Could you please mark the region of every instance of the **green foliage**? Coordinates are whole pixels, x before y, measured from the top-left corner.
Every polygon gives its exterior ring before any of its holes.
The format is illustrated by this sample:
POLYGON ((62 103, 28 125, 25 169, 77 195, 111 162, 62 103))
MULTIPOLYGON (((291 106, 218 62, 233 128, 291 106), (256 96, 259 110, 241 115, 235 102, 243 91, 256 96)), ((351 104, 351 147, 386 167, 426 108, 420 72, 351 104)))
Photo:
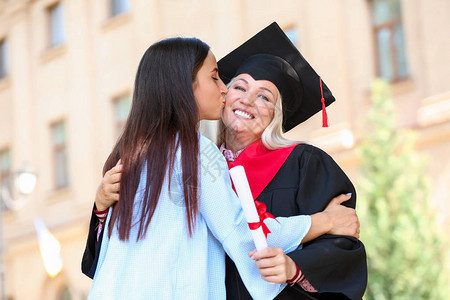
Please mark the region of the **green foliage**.
POLYGON ((424 175, 425 160, 414 149, 414 135, 410 132, 395 129, 395 117, 393 104, 390 97, 388 84, 380 79, 373 82, 372 93, 373 106, 368 116, 369 129, 364 140, 357 150, 361 160, 361 178, 358 188, 359 194, 358 209, 361 225, 361 238, 365 245, 368 257, 369 277, 368 286, 364 299, 448 299, 450 295, 446 278, 446 254, 442 239, 435 223, 435 216, 429 206, 429 185, 424 175))

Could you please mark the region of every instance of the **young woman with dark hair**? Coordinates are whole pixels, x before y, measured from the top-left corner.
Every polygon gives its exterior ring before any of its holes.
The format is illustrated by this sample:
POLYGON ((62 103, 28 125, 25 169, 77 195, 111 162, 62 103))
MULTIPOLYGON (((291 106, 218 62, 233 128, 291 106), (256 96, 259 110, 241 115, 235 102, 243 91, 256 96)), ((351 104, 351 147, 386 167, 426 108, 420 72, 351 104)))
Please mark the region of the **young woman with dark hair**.
MULTIPOLYGON (((166 170, 169 170, 169 182, 172 174, 177 148, 181 150, 181 160, 184 201, 189 234, 192 233, 198 209, 198 163, 199 143, 197 129, 199 113, 194 97, 193 83, 199 70, 209 53, 209 46, 198 40, 172 39, 163 41, 150 47, 144 55, 138 68, 135 83, 132 107, 123 132, 104 166, 104 173, 112 168, 120 158, 124 167, 121 197, 125 199, 133 199, 140 181, 142 167, 147 170, 147 178, 145 186, 145 196, 142 201, 142 210, 140 210, 138 240, 144 237, 158 203, 165 177, 166 170)), ((109 237, 117 221, 119 237, 123 241, 129 239, 133 210, 127 201, 122 201, 114 207, 109 224, 109 237)), ((217 77, 219 92, 216 96, 215 103, 218 109, 223 105, 223 96, 227 89, 217 77)), ((216 68, 213 76, 218 76, 216 68)))
MULTIPOLYGON (((92 256, 92 221, 86 253, 83 258, 82 270, 94 278, 88 299, 225 299, 225 252, 233 259, 247 288, 254 299, 272 299, 285 287, 286 283, 274 284, 263 280, 248 255, 254 248, 252 237, 240 207, 240 203, 232 189, 227 166, 225 160, 213 143, 197 133, 197 124, 200 119, 219 119, 227 90, 219 77, 216 60, 206 44, 197 39, 173 38, 153 44, 144 54, 137 71, 131 111, 123 133, 104 165, 104 174, 120 160, 122 164, 119 201, 110 209, 104 224, 104 233, 98 243, 102 248, 92 256)), ((353 226, 342 226, 338 221, 345 215, 351 214, 356 224, 357 218, 353 210, 340 205, 341 200, 337 201, 324 212, 311 216, 299 216, 267 222, 272 232, 268 237, 268 245, 280 247, 287 252, 295 250, 301 243, 327 232, 335 231, 345 234, 357 234, 353 226), (317 222, 318 218, 327 222, 317 222)), ((259 258, 271 257, 270 249, 258 251, 259 258)))

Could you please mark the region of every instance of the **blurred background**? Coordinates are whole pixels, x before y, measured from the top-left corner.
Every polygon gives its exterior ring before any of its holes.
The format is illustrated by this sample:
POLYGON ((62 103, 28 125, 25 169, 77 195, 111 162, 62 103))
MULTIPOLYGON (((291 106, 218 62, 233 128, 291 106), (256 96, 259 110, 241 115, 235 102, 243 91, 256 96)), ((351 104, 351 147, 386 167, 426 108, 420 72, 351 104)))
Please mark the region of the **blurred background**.
MULTIPOLYGON (((362 226, 361 239, 366 245, 369 258, 369 285, 365 299, 445 299, 448 295, 450 214, 450 0, 444 0, 120 0, 0 0, 0 239, 0 300, 51 299, 59 300, 86 299, 92 281, 82 274, 80 269, 95 192, 101 179, 103 165, 124 124, 130 107, 134 76, 140 59, 149 45, 163 38, 176 36, 197 37, 207 42, 218 59, 272 22, 276 20, 335 95, 337 101, 327 109, 330 127, 323 128, 320 114, 287 133, 288 138, 311 143, 327 151, 345 171, 357 187, 359 212, 362 226)), ((203 122, 199 129, 214 140, 215 122, 203 122)))

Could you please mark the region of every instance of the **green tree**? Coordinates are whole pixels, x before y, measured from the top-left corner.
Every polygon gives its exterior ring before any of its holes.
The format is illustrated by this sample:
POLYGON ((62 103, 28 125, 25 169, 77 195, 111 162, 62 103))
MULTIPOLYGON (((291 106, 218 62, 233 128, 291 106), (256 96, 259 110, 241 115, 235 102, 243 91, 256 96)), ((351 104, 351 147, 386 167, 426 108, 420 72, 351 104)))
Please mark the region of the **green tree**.
POLYGON ((429 185, 424 175, 425 160, 414 149, 414 136, 411 132, 396 129, 394 107, 390 97, 389 85, 381 80, 375 80, 372 87, 372 98, 373 106, 368 115, 368 130, 364 140, 357 150, 361 160, 361 179, 358 186, 359 196, 358 209, 361 225, 361 239, 365 243, 368 259, 369 279, 365 299, 448 299, 449 295, 446 265, 447 254, 443 244, 443 236, 439 231, 435 223, 435 216, 429 205, 429 185))

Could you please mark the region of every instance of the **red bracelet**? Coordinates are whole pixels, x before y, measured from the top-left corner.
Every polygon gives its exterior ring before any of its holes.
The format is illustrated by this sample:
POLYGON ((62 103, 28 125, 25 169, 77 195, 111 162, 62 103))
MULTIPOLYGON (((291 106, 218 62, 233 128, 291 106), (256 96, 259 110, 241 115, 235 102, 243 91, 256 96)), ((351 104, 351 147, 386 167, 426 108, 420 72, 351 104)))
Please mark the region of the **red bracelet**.
POLYGON ((298 282, 301 277, 301 275, 302 275, 298 266, 296 264, 296 273, 292 279, 286 281, 286 283, 291 285, 291 286, 297 282, 298 282))

